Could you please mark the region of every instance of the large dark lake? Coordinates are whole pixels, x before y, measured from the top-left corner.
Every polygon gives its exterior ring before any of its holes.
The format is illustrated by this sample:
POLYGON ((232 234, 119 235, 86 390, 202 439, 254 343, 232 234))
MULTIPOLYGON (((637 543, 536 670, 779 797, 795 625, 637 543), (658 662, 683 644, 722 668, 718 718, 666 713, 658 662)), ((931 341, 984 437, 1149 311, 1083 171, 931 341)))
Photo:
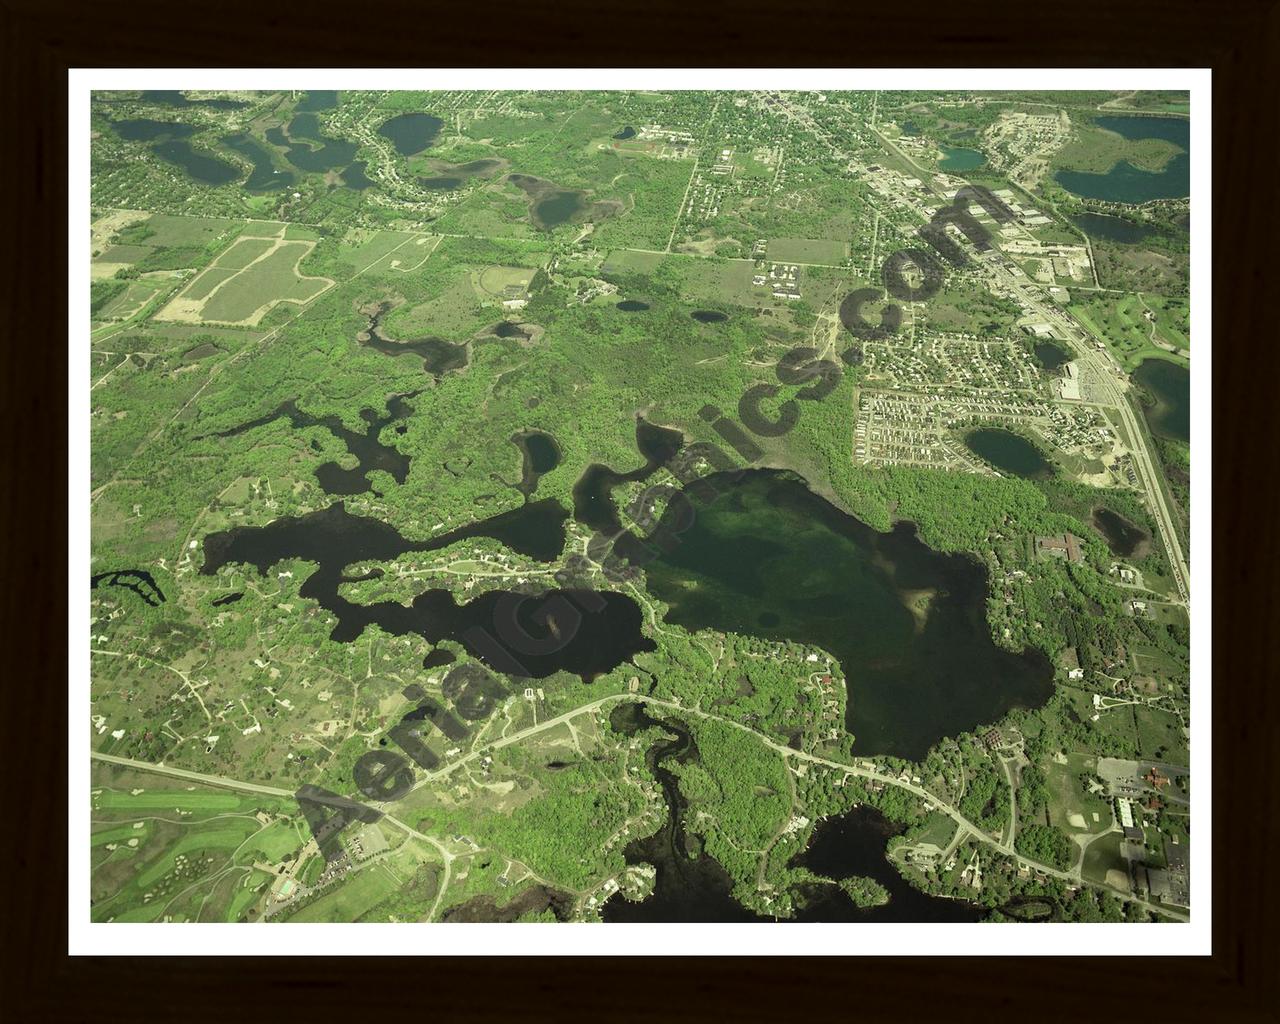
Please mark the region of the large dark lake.
POLYGON ((522 454, 522 468, 521 481, 517 488, 527 497, 533 494, 537 487, 539 479, 558 465, 561 459, 560 449, 551 435, 537 430, 524 430, 513 436, 512 440, 519 448, 522 454))
POLYGON ((551 193, 537 202, 533 208, 534 217, 545 227, 554 227, 567 222, 584 212, 587 205, 581 192, 566 190, 560 190, 551 193))
POLYGON ((1173 156, 1160 171, 1148 171, 1137 168, 1125 161, 1120 161, 1104 174, 1060 169, 1054 177, 1062 187, 1081 197, 1130 204, 1139 204, 1158 199, 1180 198, 1189 195, 1190 177, 1189 147, 1190 119, 1186 118, 1140 115, 1098 117, 1095 123, 1100 127, 1117 133, 1130 140, 1147 139, 1165 139, 1182 150, 1173 156))
POLYGON ((683 446, 684 438, 680 431, 661 427, 638 417, 636 424, 636 445, 645 463, 633 471, 621 472, 602 464, 589 464, 573 488, 574 516, 577 521, 593 529, 612 535, 622 528, 612 497, 612 490, 622 483, 648 480, 664 463, 671 460, 683 446))
POLYGON ((212 575, 228 563, 254 565, 263 575, 279 561, 295 558, 319 565, 298 591, 335 615, 338 621, 330 637, 337 642, 354 642, 372 624, 395 636, 417 634, 432 643, 453 640, 493 670, 512 676, 542 678, 561 670, 588 680, 655 646, 641 633, 642 609, 626 595, 570 587, 542 592, 488 591, 459 605, 449 591, 435 588, 420 594, 407 606, 395 600, 357 605, 340 594, 345 567, 357 562, 388 561, 408 551, 436 551, 468 538, 489 537, 528 557, 547 562, 554 560, 564 548, 566 511, 557 501, 545 499, 419 542, 404 538, 393 526, 373 518, 350 515, 341 502, 314 513, 280 518, 262 527, 239 527, 205 536, 202 575, 212 575))
POLYGON ((143 101, 163 104, 174 107, 204 107, 217 110, 230 110, 243 108, 250 105, 246 102, 222 98, 213 98, 192 100, 185 96, 182 92, 174 90, 147 90, 142 92, 141 97, 143 101))
POLYGON ((1038 706, 1052 694, 1052 668, 1043 653, 1030 648, 1018 654, 994 646, 986 618, 988 588, 986 567, 968 556, 937 553, 918 539, 913 525, 905 522, 882 534, 832 506, 792 474, 755 470, 703 478, 720 493, 707 503, 692 502, 696 515, 689 528, 676 532, 679 513, 668 510, 659 529, 668 528, 677 543, 658 545, 659 557, 644 566, 649 590, 669 605, 666 620, 691 630, 708 628, 815 645, 837 657, 848 681, 847 724, 859 753, 921 758, 937 740, 996 720, 1014 706, 1038 706))
POLYGON ((1157 358, 1147 358, 1132 372, 1132 377, 1150 396, 1154 402, 1143 407, 1151 430, 1156 434, 1185 442, 1189 442, 1190 416, 1190 378, 1188 369, 1168 360, 1157 358))
POLYGON ((204 152, 194 149, 187 139, 198 131, 195 126, 182 123, 143 118, 114 121, 112 127, 121 138, 127 141, 150 142, 152 151, 160 158, 180 168, 196 181, 213 186, 227 184, 239 178, 243 172, 235 165, 204 152))
POLYGON ((338 90, 313 90, 307 92, 295 108, 295 113, 313 113, 328 110, 337 106, 338 90))
POLYGON ((1037 363, 1044 369, 1048 371, 1056 371, 1072 359, 1072 353, 1058 344, 1046 341, 1034 344, 1034 353, 1037 363))
POLYGON ((298 113, 285 129, 273 128, 267 131, 267 139, 273 144, 287 149, 286 156, 293 165, 305 171, 320 173, 350 165, 358 148, 357 144, 346 140, 329 137, 322 131, 316 113, 298 113))
POLYGON ((399 154, 407 156, 418 153, 429 147, 436 137, 443 124, 441 119, 425 113, 408 113, 395 116, 383 123, 378 133, 391 140, 399 154))
POLYGON ((215 186, 228 184, 239 178, 242 172, 239 168, 225 161, 194 149, 186 139, 167 139, 156 143, 152 148, 159 157, 179 167, 195 180, 204 184, 215 186))

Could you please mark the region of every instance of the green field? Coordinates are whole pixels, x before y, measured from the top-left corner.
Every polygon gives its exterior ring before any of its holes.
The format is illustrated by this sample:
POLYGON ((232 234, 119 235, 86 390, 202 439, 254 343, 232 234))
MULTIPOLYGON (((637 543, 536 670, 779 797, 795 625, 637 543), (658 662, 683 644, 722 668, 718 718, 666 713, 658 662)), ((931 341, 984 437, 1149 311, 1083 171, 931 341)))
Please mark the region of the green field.
POLYGON ((789 263, 811 263, 833 265, 841 265, 848 255, 848 245, 843 242, 825 239, 785 238, 773 238, 768 241, 767 257, 770 261, 789 263))
POLYGON ((221 268, 228 268, 232 270, 241 270, 270 250, 273 244, 273 239, 242 237, 235 242, 216 259, 213 266, 221 268))
POLYGON ((258 804, 235 794, 223 791, 149 790, 137 794, 108 790, 94 797, 94 808, 105 810, 144 810, 167 809, 215 811, 239 810, 248 805, 258 806, 258 804))
POLYGON ((1187 739, 1183 734, 1180 720, 1173 713, 1146 707, 1136 709, 1135 717, 1138 725, 1139 748, 1143 757, 1183 765, 1187 764, 1189 756, 1187 739))
POLYGON ((234 222, 220 219, 154 214, 141 225, 146 245, 157 248, 186 248, 207 245, 233 228, 234 222))
POLYGON ((153 251, 153 247, 146 245, 121 244, 110 246, 94 261, 98 263, 121 264, 133 264, 147 256, 153 251))
POLYGON ((301 277, 296 266, 310 250, 309 244, 285 242, 275 251, 225 283, 202 309, 202 319, 226 322, 254 322, 267 309, 281 302, 304 303, 314 298, 324 290, 328 282, 319 278, 301 277))
POLYGON ((1082 867, 1082 873, 1085 879, 1101 884, 1107 884, 1121 876, 1127 879, 1127 863, 1120 853, 1123 838, 1119 832, 1101 837, 1094 841, 1085 852, 1082 867))
POLYGON ((289 920, 296 922, 348 922, 356 920, 394 892, 399 887, 400 877, 391 872, 385 864, 375 863, 358 871, 353 877, 334 890, 318 898, 290 916, 289 920))
POLYGON ((104 306, 98 315, 98 319, 106 320, 113 319, 120 320, 129 318, 138 312, 162 290, 168 286, 169 282, 152 278, 131 281, 123 292, 104 306))
POLYGON ((1099 833, 1112 828, 1113 818, 1109 802, 1104 795, 1088 793, 1078 779, 1084 768, 1084 759, 1077 755, 1071 755, 1067 765, 1051 763, 1045 767, 1046 785, 1050 792, 1049 813, 1050 824, 1060 827, 1069 833, 1099 833))

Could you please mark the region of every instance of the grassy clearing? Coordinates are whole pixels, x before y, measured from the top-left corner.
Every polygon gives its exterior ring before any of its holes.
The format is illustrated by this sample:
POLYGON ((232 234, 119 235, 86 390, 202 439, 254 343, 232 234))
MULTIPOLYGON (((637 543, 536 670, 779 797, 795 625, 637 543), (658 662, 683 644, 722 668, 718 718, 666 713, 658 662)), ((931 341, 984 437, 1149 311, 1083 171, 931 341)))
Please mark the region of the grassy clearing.
POLYGON ((248 855, 252 853, 255 858, 271 863, 278 863, 303 845, 303 841, 290 822, 280 820, 253 836, 245 845, 241 855, 248 855))
POLYGON ((353 922, 399 888, 399 882, 381 862, 362 869, 349 881, 333 892, 326 894, 303 908, 291 917, 290 921, 303 922, 353 922))
POLYGON ((1112 816, 1108 802, 1104 797, 1086 792, 1079 780, 1083 767, 1076 754, 1067 765, 1051 763, 1044 768, 1046 785, 1050 793, 1048 812, 1050 824, 1061 828, 1070 833, 1101 833, 1112 827, 1112 816))
POLYGON ((931 843, 940 848, 944 849, 950 842, 956 832, 956 822, 947 815, 941 812, 933 811, 925 821, 924 826, 916 841, 920 843, 931 843))
POLYGON ((234 227, 234 222, 221 219, 154 214, 142 225, 145 245, 156 247, 187 248, 204 246, 234 227))
POLYGON ((650 273, 662 263, 664 256, 660 253, 642 252, 630 250, 616 250, 609 255, 603 265, 604 271, 617 273, 624 272, 632 272, 646 274, 650 273))
POLYGON ((287 226, 278 222, 250 220, 246 222, 241 232, 242 237, 249 238, 264 238, 268 239, 281 237, 282 230, 287 231, 287 226))
POLYGON ((94 262, 116 265, 131 265, 138 262, 150 254, 153 250, 152 246, 133 244, 112 245, 102 253, 94 262))
POLYGON ((1082 874, 1088 880, 1103 884, 1127 880, 1127 863, 1121 855, 1120 850, 1123 837, 1118 832, 1102 837, 1091 843, 1085 853, 1082 866, 1082 874))
POLYGON ((1144 706, 1135 709, 1139 744, 1142 757, 1179 764, 1187 764, 1189 753, 1187 740, 1183 735, 1180 721, 1175 714, 1144 706))
POLYGON ((163 280, 147 279, 131 281, 123 292, 104 306, 96 319, 101 320, 123 320, 135 315, 169 283, 163 280))
POLYGON ((372 231, 353 229, 344 240, 337 253, 336 260, 352 275, 363 272, 397 248, 404 246, 403 252, 411 250, 413 234, 406 232, 384 231, 372 231))
POLYGON ((840 265, 848 257, 848 245, 843 242, 825 239, 787 238, 777 238, 769 240, 767 254, 769 260, 778 262, 815 263, 833 265, 840 265))
POLYGON ((477 293, 484 297, 503 299, 506 287, 516 287, 527 288, 537 270, 533 268, 501 266, 489 266, 474 274, 474 283, 477 293))

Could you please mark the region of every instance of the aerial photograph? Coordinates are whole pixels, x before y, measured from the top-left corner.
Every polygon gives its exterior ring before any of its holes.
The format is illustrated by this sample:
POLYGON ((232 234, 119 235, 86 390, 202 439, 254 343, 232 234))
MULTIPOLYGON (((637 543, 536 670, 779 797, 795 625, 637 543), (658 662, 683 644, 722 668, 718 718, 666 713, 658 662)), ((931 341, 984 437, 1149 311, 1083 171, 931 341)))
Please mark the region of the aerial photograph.
POLYGON ((88 708, 72 700, 73 739, 88 713, 89 905, 71 908, 90 923, 1005 922, 1021 936, 1028 922, 1191 922, 1190 505, 1191 93, 1164 91, 700 91, 696 90, 115 90, 89 97, 89 262, 72 361, 88 359, 88 559, 88 708))

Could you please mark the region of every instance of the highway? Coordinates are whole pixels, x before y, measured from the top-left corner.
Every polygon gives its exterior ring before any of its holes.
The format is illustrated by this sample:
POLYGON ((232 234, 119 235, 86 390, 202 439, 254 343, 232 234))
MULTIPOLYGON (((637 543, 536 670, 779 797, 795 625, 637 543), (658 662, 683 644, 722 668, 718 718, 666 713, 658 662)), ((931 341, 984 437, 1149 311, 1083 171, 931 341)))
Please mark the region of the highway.
MULTIPOLYGON (((1177 534, 1161 483, 1160 469, 1147 446, 1147 439, 1127 394, 1116 375, 1119 368, 1105 348, 1105 343, 1045 294, 1042 289, 1015 269, 1015 264, 995 246, 983 258, 983 262, 1023 305, 1053 327, 1072 348, 1078 360, 1092 368, 1105 393, 1104 407, 1115 409, 1128 436, 1135 470, 1165 546, 1181 602, 1189 607, 1189 566, 1177 534)), ((886 137, 874 132, 884 147, 917 170, 931 192, 943 199, 932 184, 932 176, 913 161, 886 137)))
POLYGON ((1147 446, 1146 435, 1138 421, 1131 402, 1116 373, 1118 368, 1105 348, 1099 349, 1095 343, 1105 344, 1025 278, 1016 275, 1007 257, 993 249, 988 253, 986 263, 995 270, 999 279, 1020 299, 1021 303, 1053 327, 1072 348, 1078 360, 1092 368, 1094 377, 1100 382, 1106 397, 1105 408, 1115 409, 1129 438, 1134 467, 1168 554, 1170 564, 1182 603, 1189 606, 1189 566, 1174 526, 1173 516, 1166 501, 1157 464, 1147 446))
POLYGON ((294 792, 247 782, 229 779, 166 766, 162 764, 149 763, 97 752, 91 752, 92 759, 138 770, 166 775, 207 785, 273 796, 293 798, 294 792))

